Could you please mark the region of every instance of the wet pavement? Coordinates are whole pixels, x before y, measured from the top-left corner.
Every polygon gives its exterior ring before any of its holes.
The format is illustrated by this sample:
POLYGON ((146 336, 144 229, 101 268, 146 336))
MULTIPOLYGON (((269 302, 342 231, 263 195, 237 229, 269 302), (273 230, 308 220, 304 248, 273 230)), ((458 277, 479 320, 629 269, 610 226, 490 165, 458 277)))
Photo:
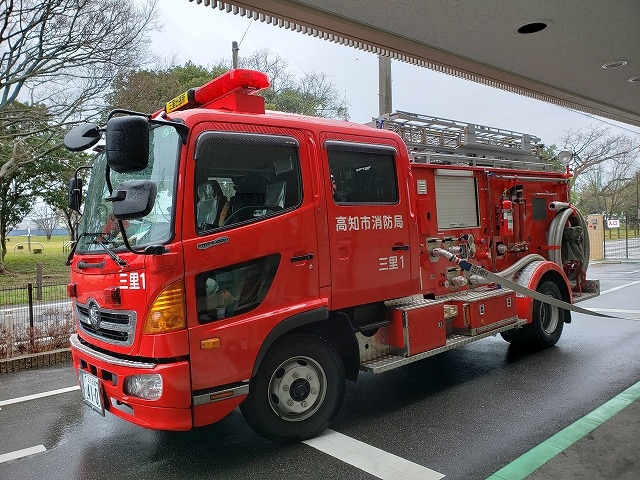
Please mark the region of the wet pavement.
POLYGON ((604 294, 579 305, 626 318, 605 319, 575 314, 556 347, 537 351, 519 351, 496 336, 381 375, 362 374, 357 383, 348 383, 343 407, 330 429, 360 448, 373 447, 381 454, 370 463, 383 462, 383 452, 407 463, 414 471, 433 472, 441 476, 406 475, 384 476, 381 470, 370 470, 306 444, 275 445, 256 435, 236 412, 216 424, 182 433, 158 432, 139 428, 108 414, 103 418, 82 404, 70 364, 0 375, 0 479, 50 479, 181 478, 310 479, 440 478, 470 480, 500 475, 513 461, 520 470, 493 478, 568 479, 640 479, 640 403, 634 399, 640 378, 640 264, 597 264, 589 267, 589 278, 600 278, 604 294), (616 412, 601 407, 613 401, 631 403, 616 412), (11 459, 10 454, 35 448, 30 455, 11 459), (546 461, 532 471, 525 463, 546 461), (24 397, 46 392, 58 392, 45 397, 24 397))

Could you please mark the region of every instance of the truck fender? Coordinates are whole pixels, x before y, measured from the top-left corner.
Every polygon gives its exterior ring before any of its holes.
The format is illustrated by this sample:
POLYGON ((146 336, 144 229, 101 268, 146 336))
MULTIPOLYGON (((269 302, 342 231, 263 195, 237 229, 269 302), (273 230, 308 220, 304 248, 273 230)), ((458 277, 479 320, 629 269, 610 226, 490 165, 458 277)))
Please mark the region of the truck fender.
POLYGON ((348 318, 344 315, 336 314, 330 316, 328 308, 322 307, 288 317, 275 326, 266 337, 257 355, 251 376, 255 376, 269 348, 280 338, 288 334, 305 332, 319 335, 331 343, 341 356, 347 379, 356 381, 359 370, 359 364, 358 343, 348 318))
MULTIPOLYGON (((556 284, 562 294, 563 300, 568 303, 573 303, 572 298, 572 291, 570 283, 561 267, 555 263, 551 261, 544 260, 531 262, 513 275, 512 281, 522 286, 535 291, 543 281, 550 280, 556 284)), ((526 318, 530 323, 534 300, 531 297, 517 296, 517 310, 519 318, 526 318)), ((570 323, 571 319, 569 310, 562 310, 565 312, 564 323, 570 323)))
POLYGON ((273 343, 279 338, 290 332, 311 324, 327 320, 330 311, 327 308, 323 307, 299 313, 285 319, 277 324, 268 334, 262 344, 256 358, 252 373, 252 377, 256 374, 261 363, 266 353, 273 343))

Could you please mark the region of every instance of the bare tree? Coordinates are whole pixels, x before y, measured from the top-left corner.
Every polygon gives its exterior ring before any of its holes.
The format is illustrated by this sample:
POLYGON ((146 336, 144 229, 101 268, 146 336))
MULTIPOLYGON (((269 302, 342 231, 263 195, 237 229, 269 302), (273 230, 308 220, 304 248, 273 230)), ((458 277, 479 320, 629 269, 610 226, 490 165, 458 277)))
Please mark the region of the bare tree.
POLYGON ((288 89, 292 89, 296 87, 297 83, 294 76, 288 69, 288 61, 266 49, 262 49, 254 52, 247 57, 240 58, 240 67, 257 70, 267 74, 269 77, 271 85, 270 90, 277 92, 288 89))
POLYGON ((30 217, 33 222, 38 228, 43 230, 47 239, 50 240, 55 229, 59 227, 59 222, 60 220, 59 215, 46 205, 42 205, 33 209, 30 217))
POLYGON ((3 12, 0 16, 0 145, 7 154, 0 157, 0 178, 12 173, 21 165, 38 160, 56 148, 50 140, 59 133, 59 127, 76 121, 80 118, 99 114, 105 93, 119 71, 141 65, 148 43, 148 33, 156 27, 156 0, 141 0, 134 2, 127 0, 1 0, 3 12), (25 138, 39 137, 39 143, 26 145, 25 138), (38 111, 37 104, 45 107, 38 111))
POLYGON ((576 131, 570 130, 559 140, 565 149, 571 150, 574 154, 570 164, 574 172, 573 189, 577 206, 586 213, 601 213, 611 216, 617 215, 628 209, 631 196, 630 182, 634 179, 640 163, 640 138, 621 134, 615 135, 605 126, 593 126, 576 131))
POLYGON ((244 68, 249 68, 261 71, 269 75, 271 86, 262 93, 269 108, 283 111, 308 115, 347 119, 349 118, 346 99, 342 98, 329 78, 325 73, 311 72, 304 73, 303 77, 299 79, 288 69, 288 62, 278 55, 271 52, 267 49, 261 49, 244 58, 240 58, 240 65, 244 68))
POLYGON ((598 166, 604 163, 629 163, 630 159, 635 159, 640 153, 640 138, 628 136, 623 134, 613 134, 609 128, 602 125, 593 125, 589 127, 577 130, 570 129, 558 140, 558 144, 562 146, 561 150, 569 150, 573 152, 573 157, 569 166, 573 172, 573 184, 577 186, 580 184, 580 178, 584 173, 596 171, 598 166))

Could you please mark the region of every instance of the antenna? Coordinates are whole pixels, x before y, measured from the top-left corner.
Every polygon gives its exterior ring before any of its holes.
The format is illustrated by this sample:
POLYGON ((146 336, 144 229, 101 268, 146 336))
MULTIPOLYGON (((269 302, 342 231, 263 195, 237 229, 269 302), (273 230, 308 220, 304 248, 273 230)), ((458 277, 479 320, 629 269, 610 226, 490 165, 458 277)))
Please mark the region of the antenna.
POLYGON ((234 41, 232 43, 232 68, 237 70, 238 66, 238 53, 239 49, 238 42, 234 41))

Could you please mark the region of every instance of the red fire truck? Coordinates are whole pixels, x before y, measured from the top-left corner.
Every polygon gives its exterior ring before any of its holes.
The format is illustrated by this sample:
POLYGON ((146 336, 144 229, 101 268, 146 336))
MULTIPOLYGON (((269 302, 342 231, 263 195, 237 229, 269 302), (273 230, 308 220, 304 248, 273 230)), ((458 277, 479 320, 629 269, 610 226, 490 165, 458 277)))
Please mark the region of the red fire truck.
MULTIPOLYGON (((540 159, 540 140, 530 135, 404 112, 386 115, 369 126, 265 110, 263 98, 254 94, 270 85, 266 74, 248 70, 233 70, 168 102, 164 109, 151 115, 123 110, 113 111, 104 129, 92 124, 74 128, 64 139, 68 148, 81 151, 97 144, 104 132, 105 143, 93 161, 76 248, 70 255, 71 282, 68 286, 78 330, 70 341, 84 402, 103 415, 107 412, 151 429, 184 430, 217 422, 239 406, 248 423, 260 434, 275 441, 294 441, 315 436, 328 426, 342 403, 346 379, 355 381, 360 371, 377 374, 500 333, 506 341, 548 347, 556 343, 570 318, 569 305, 599 286, 586 278, 588 243, 586 224, 569 199, 569 170, 540 159), (518 292, 530 290, 537 299, 518 292)), ((69 205, 79 209, 84 193, 79 175, 70 182, 69 205)))

